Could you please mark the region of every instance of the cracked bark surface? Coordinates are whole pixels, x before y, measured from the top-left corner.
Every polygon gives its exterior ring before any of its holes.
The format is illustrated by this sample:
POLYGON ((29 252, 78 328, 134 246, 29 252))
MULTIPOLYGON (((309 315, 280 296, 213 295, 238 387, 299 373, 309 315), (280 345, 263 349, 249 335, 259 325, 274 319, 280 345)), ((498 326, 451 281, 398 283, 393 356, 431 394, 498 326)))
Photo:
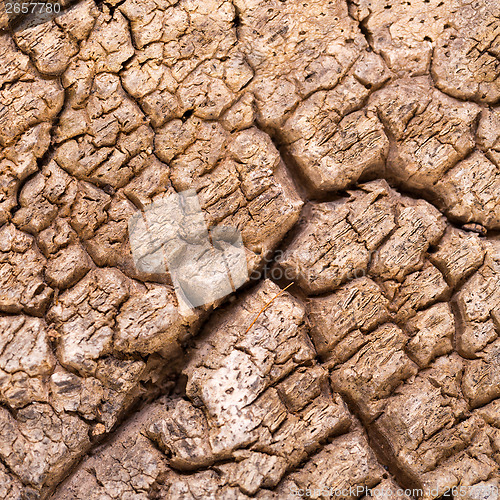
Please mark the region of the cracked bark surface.
MULTIPOLYGON (((245 499, 331 498, 327 491, 344 491, 336 498, 438 499, 455 486, 457 500, 493 499, 500 482, 500 166, 499 8, 495 1, 263 0, 107 0, 61 1, 63 13, 43 23, 10 26, 3 2, 0 6, 0 495, 4 499, 245 499), (141 266, 132 251, 129 220, 188 188, 196 191, 207 228, 230 226, 240 231, 250 278, 239 291, 187 312, 177 298, 173 276, 153 265, 163 250, 154 237, 140 248, 141 266), (422 494, 399 495, 399 488, 422 489, 422 494)), ((195 298, 203 286, 198 268, 211 265, 215 253, 192 253, 188 244, 175 254, 185 261, 182 284, 185 295, 195 298)), ((233 235, 222 232, 216 239, 221 249, 238 250, 233 235)), ((160 234, 163 229, 159 220, 149 234, 160 234)))

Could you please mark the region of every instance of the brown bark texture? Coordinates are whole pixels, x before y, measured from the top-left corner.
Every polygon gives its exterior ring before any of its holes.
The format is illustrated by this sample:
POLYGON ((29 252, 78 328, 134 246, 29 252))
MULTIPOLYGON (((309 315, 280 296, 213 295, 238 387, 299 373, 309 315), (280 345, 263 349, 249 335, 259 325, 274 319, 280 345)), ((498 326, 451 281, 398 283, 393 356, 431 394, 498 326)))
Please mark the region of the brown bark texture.
POLYGON ((500 487, 500 2, 494 0, 82 0, 59 2, 61 12, 39 20, 34 13, 10 15, 8 2, 0 3, 0 500, 171 500, 412 499, 499 500, 500 487), (206 233, 191 228, 181 247, 164 248, 160 233, 166 225, 149 209, 186 190, 195 193, 213 248, 199 244, 206 233), (207 287, 206 272, 221 255, 237 257, 242 250, 249 276, 230 293, 189 309, 177 292, 201 304, 207 287), (148 243, 134 252, 130 220, 149 216, 148 243), (179 265, 177 276, 157 265, 166 251, 179 265))

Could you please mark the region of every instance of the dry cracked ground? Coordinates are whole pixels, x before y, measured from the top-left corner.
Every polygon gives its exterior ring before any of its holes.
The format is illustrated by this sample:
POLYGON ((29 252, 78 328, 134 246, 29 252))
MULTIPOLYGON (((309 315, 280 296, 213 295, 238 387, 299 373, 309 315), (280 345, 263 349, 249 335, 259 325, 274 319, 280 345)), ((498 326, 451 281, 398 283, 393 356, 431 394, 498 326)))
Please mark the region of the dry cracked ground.
MULTIPOLYGON (((354 498, 496 500, 500 478, 500 4, 495 0, 109 0, 63 2, 61 15, 39 23, 31 17, 12 19, 0 8, 0 499, 36 499, 77 500, 354 498), (129 241, 128 220, 151 204, 183 190, 196 189, 207 225, 239 229, 251 277, 237 293, 186 313, 180 310, 170 275, 136 265, 129 241), (399 488, 421 489, 401 496, 399 488)), ((194 298, 204 286, 196 266, 209 266, 212 254, 194 253, 187 246, 178 250, 185 263, 183 291, 194 298)), ((237 244, 230 232, 219 241, 219 251, 237 244)))

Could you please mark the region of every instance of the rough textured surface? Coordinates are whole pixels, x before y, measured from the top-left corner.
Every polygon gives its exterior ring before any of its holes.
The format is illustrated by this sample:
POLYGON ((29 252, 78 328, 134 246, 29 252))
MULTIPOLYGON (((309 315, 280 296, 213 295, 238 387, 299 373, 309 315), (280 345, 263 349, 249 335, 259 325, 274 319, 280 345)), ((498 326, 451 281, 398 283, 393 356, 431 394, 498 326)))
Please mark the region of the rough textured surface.
POLYGON ((7 2, 0 3, 0 497, 10 500, 269 499, 313 498, 438 500, 450 490, 456 500, 500 499, 500 10, 495 0, 313 0, 64 0, 58 16, 7 15, 7 2), (186 208, 197 194, 203 229, 183 221, 182 245, 165 248, 165 221, 157 208, 184 191, 186 208), (229 297, 214 296, 194 310, 208 286, 201 271, 224 254, 224 271, 239 252, 244 254, 250 278, 231 280, 229 297), (165 267, 166 253, 176 256, 177 274, 165 267), (148 234, 137 248, 132 230, 138 227, 148 234))

